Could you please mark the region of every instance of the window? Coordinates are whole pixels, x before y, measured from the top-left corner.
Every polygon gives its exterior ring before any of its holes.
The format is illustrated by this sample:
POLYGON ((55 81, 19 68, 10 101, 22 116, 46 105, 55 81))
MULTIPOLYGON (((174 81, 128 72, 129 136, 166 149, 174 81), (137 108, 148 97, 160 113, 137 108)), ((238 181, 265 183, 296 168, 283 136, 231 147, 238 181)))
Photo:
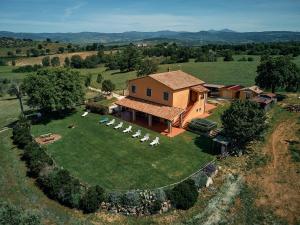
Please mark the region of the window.
POLYGON ((170 100, 169 99, 169 93, 168 92, 164 92, 163 95, 163 99, 166 101, 170 100))
POLYGON ((146 93, 148 97, 151 97, 152 93, 152 89, 148 88, 147 87, 147 92, 146 93))
POLYGON ((134 85, 132 85, 131 88, 132 93, 136 93, 136 86, 134 85))

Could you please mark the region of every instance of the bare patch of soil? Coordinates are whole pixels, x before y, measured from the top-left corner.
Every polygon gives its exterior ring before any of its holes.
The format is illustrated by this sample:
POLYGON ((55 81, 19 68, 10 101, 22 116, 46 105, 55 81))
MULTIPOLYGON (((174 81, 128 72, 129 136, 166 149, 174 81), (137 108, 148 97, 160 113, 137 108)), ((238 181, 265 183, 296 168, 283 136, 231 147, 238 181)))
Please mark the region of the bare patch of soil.
POLYGON ((299 166, 292 161, 288 146, 288 140, 291 140, 295 138, 295 132, 299 127, 300 125, 293 120, 287 120, 278 125, 271 136, 267 144, 263 150, 271 159, 266 166, 263 167, 256 170, 247 176, 247 180, 250 186, 257 185, 260 191, 256 203, 259 206, 272 207, 276 215, 285 219, 291 224, 295 224, 300 217, 300 174, 296 172, 299 171, 299 166))
POLYGON ((61 135, 57 134, 52 134, 46 137, 42 137, 40 136, 36 138, 35 139, 36 142, 42 145, 49 144, 53 143, 60 139, 61 139, 61 135))

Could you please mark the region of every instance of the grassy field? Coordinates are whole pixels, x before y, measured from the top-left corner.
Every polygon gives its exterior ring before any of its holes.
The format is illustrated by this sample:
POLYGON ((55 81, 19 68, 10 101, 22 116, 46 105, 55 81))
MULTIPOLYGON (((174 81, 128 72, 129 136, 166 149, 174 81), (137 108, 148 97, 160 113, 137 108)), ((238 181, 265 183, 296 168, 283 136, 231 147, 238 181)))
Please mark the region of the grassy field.
MULTIPOLYGON (((80 117, 81 111, 62 120, 56 120, 44 125, 37 125, 33 127, 33 132, 36 136, 50 132, 62 135, 62 139, 48 146, 49 153, 54 157, 58 164, 70 170, 72 174, 84 181, 93 184, 99 184, 109 189, 155 188, 176 182, 191 174, 209 161, 213 159, 213 156, 203 151, 211 149, 207 139, 197 137, 197 135, 187 132, 174 138, 169 138, 158 134, 148 130, 142 129, 142 134, 149 133, 152 140, 159 135, 161 144, 156 147, 150 147, 149 142, 145 143, 140 143, 138 139, 133 139, 130 134, 123 134, 121 130, 117 130, 98 123, 99 115, 94 114, 90 114, 85 118, 80 117), (66 128, 71 124, 75 124, 76 128, 72 129, 66 128)), ((142 128, 133 125, 135 131, 142 128)), ((128 126, 127 122, 124 127, 128 126)))
MULTIPOLYGON (((220 58, 218 62, 206 62, 196 63, 192 60, 187 63, 159 65, 159 72, 163 72, 168 70, 169 67, 172 70, 176 70, 180 69, 197 77, 207 83, 212 83, 229 85, 230 84, 252 85, 255 83, 256 71, 257 67, 259 63, 259 57, 253 57, 255 61, 249 62, 241 62, 237 61, 229 62, 224 62, 220 60, 220 58)), ((92 74, 92 86, 96 87, 100 87, 100 85, 96 83, 97 74, 101 73, 104 79, 109 79, 113 81, 116 85, 117 90, 126 89, 126 80, 132 79, 136 77, 136 73, 134 70, 133 72, 121 73, 118 71, 106 71, 106 69, 103 65, 99 67, 92 69, 77 69, 83 75, 92 74)), ((0 68, 0 78, 9 78, 14 79, 19 78, 23 78, 26 74, 18 73, 12 73, 11 70, 14 67, 6 66, 0 68)), ((298 57, 294 61, 300 68, 300 57, 298 57)), ((233 57, 237 60, 243 57, 243 55, 233 57)))

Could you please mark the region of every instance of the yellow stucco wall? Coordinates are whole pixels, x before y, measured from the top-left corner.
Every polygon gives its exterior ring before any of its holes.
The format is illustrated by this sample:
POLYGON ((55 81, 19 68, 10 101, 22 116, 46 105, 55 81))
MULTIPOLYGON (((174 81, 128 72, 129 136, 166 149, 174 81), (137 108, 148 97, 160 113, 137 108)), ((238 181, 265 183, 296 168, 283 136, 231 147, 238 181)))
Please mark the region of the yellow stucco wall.
POLYGON ((189 102, 190 95, 190 91, 188 87, 187 89, 183 89, 178 91, 175 91, 173 94, 173 106, 176 107, 184 109, 186 108, 189 102))
POLYGON ((171 89, 155 80, 150 77, 144 77, 137 79, 131 80, 130 79, 128 88, 129 90, 129 94, 130 96, 142 99, 147 100, 161 104, 167 105, 169 106, 173 106, 173 92, 171 89), (164 100, 163 95, 164 91, 169 93, 169 99, 168 101, 164 100), (152 93, 151 97, 147 96, 147 88, 148 88, 152 89, 152 93), (136 93, 132 93, 132 85, 136 85, 136 93))

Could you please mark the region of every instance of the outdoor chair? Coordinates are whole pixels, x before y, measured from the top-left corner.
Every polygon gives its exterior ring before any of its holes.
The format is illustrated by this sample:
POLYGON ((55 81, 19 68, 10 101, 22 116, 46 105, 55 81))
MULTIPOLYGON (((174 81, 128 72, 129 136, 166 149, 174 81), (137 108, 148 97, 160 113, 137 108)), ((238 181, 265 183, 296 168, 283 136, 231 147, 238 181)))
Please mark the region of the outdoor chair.
POLYGON ((82 117, 84 117, 88 115, 88 112, 84 112, 82 115, 82 117))
POLYGON ((150 144, 150 146, 155 146, 159 144, 159 137, 156 137, 150 144))
POLYGON ((113 119, 105 125, 109 126, 112 125, 115 123, 115 119, 113 119))
POLYGON ((131 136, 134 138, 142 136, 141 135, 141 130, 139 130, 134 134, 131 136))
POLYGON ((105 123, 109 121, 110 120, 106 117, 101 119, 100 119, 99 123, 105 123))
POLYGON ((132 126, 130 126, 124 130, 123 129, 123 133, 127 133, 132 132, 132 126))
POLYGON ((140 141, 143 142, 148 141, 150 137, 151 136, 147 133, 140 141))
POLYGON ((115 125, 114 129, 118 129, 122 128, 123 124, 123 122, 121 122, 116 126, 115 125))

